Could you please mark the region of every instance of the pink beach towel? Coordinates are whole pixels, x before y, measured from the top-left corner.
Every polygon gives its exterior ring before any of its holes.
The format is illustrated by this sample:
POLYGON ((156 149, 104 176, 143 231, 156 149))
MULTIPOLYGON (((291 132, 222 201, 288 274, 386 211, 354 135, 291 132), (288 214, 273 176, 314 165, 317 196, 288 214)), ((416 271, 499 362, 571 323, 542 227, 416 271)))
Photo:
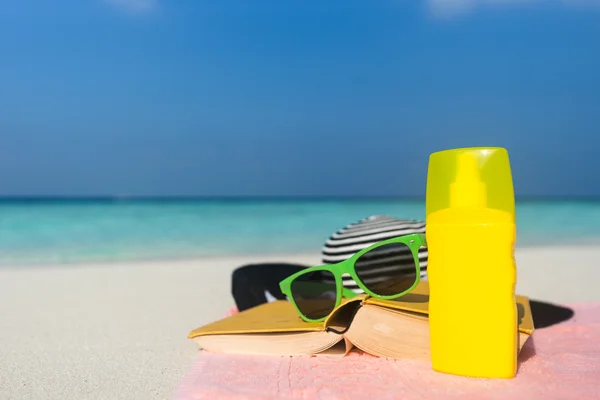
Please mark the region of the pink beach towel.
POLYGON ((474 379, 435 373, 427 362, 393 360, 377 358, 355 350, 342 359, 307 357, 280 357, 212 354, 202 351, 174 394, 174 400, 233 399, 372 399, 382 400, 419 399, 499 399, 541 399, 548 400, 600 399, 600 303, 583 303, 569 306, 575 311, 574 317, 565 322, 535 331, 524 347, 519 357, 519 370, 515 379, 505 380, 474 379))

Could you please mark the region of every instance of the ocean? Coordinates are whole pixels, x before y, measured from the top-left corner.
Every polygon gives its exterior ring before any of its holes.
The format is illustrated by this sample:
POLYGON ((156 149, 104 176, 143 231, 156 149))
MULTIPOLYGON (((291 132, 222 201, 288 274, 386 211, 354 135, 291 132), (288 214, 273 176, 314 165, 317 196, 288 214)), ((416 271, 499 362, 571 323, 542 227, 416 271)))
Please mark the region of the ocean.
MULTIPOLYGON (((382 214, 409 219, 424 219, 424 202, 419 200, 259 199, 4 199, 0 201, 0 265, 4 266, 183 258, 230 255, 301 253, 317 254, 330 234, 346 225, 370 215, 382 214)), ((531 200, 517 202, 517 246, 588 244, 600 244, 600 201, 552 201, 531 200)))

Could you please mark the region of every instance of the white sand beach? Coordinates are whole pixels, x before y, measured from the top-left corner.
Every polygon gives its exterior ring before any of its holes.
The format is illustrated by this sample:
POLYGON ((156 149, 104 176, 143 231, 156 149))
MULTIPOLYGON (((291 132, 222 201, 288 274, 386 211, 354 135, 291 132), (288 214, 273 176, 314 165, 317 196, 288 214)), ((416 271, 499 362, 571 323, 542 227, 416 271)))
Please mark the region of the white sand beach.
MULTIPOLYGON (((168 399, 190 364, 198 353, 197 346, 185 337, 191 329, 221 317, 233 303, 230 293, 230 275, 233 268, 250 262, 279 261, 311 263, 318 262, 319 254, 311 255, 221 258, 179 261, 111 264, 2 268, 0 275, 0 399, 51 399, 168 399)), ((517 292, 531 298, 561 304, 584 301, 600 301, 600 247, 526 248, 517 250, 518 278, 517 292)))

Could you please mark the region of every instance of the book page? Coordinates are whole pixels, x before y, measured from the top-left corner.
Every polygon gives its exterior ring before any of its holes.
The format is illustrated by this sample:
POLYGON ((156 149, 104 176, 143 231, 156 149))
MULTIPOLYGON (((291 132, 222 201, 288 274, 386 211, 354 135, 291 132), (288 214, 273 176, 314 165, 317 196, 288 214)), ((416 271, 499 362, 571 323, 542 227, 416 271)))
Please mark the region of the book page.
MULTIPOLYGON (((372 297, 367 298, 364 303, 397 310, 414 312, 428 315, 429 295, 429 286, 427 281, 421 281, 415 289, 409 293, 403 296, 393 300, 389 300, 379 299, 372 297)), ((534 330, 534 325, 529 301, 527 297, 519 295, 515 296, 518 314, 518 323, 519 331, 531 335, 534 330)), ((473 297, 473 305, 477 301, 477 297, 473 297)), ((469 313, 469 310, 464 311, 469 313)))
POLYGON ((323 357, 328 357, 341 358, 347 355, 351 351, 354 346, 347 338, 343 337, 343 339, 330 348, 319 353, 314 354, 315 356, 320 357, 325 356, 323 357))
POLYGON ((367 296, 362 296, 344 300, 341 305, 332 312, 325 322, 325 325, 328 330, 341 334, 347 330, 351 324, 357 310, 362 304, 362 302, 367 296))
POLYGON ((190 332, 188 337, 192 338, 203 335, 258 333, 306 332, 313 332, 324 331, 325 327, 323 323, 311 323, 303 321, 297 313, 292 303, 285 301, 275 301, 257 306, 234 315, 200 327, 190 332))

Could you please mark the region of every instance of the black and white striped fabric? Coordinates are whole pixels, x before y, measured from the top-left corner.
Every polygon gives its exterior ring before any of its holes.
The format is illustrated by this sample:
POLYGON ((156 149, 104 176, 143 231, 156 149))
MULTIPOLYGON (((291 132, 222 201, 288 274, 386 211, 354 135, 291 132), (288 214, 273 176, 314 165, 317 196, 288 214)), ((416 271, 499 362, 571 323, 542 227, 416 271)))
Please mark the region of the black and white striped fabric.
MULTIPOLYGON (((322 250, 322 260, 324 264, 333 264, 347 259, 359 251, 378 242, 400 236, 417 233, 425 233, 425 222, 413 220, 403 220, 384 215, 374 215, 351 224, 336 232, 327 240, 322 250)), ((367 270, 361 278, 368 279, 373 282, 385 280, 390 268, 395 269, 407 269, 410 274, 414 269, 414 262, 409 248, 395 248, 395 252, 390 253, 390 251, 369 253, 369 257, 361 258, 360 267, 363 271, 367 270)), ((420 275, 422 279, 426 279, 428 254, 427 248, 420 248, 419 253, 420 275)), ((343 286, 357 293, 364 293, 350 276, 346 274, 343 278, 343 286)))

